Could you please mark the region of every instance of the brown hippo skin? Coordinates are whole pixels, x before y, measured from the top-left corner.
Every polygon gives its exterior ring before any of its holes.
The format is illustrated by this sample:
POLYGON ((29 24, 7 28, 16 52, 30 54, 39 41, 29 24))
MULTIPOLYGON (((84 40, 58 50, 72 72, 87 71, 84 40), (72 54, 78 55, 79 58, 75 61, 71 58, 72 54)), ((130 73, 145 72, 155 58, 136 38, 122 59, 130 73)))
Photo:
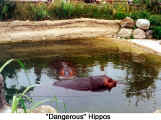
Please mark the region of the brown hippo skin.
POLYGON ((114 87, 116 87, 117 83, 115 80, 113 80, 107 76, 103 75, 99 76, 96 76, 84 78, 78 78, 71 80, 65 80, 57 81, 53 84, 56 86, 62 87, 75 90, 84 91, 98 91, 109 90, 109 91, 114 87))

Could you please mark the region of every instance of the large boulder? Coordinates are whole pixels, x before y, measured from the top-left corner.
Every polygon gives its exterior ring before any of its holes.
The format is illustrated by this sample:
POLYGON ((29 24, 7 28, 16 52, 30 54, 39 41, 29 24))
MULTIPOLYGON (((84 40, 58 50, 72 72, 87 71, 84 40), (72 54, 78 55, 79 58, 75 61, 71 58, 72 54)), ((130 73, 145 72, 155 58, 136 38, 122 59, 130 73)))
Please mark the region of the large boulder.
POLYGON ((133 38, 136 39, 142 39, 146 38, 145 32, 141 29, 137 28, 139 29, 135 29, 133 32, 133 38))
POLYGON ((135 26, 135 22, 132 18, 128 17, 127 17, 120 22, 121 27, 129 28, 133 28, 135 26))
POLYGON ((141 29, 146 30, 148 30, 150 26, 150 21, 146 19, 138 19, 136 22, 136 26, 141 29))
POLYGON ((121 38, 130 38, 132 35, 133 30, 131 29, 126 28, 122 28, 119 32, 117 36, 121 38))

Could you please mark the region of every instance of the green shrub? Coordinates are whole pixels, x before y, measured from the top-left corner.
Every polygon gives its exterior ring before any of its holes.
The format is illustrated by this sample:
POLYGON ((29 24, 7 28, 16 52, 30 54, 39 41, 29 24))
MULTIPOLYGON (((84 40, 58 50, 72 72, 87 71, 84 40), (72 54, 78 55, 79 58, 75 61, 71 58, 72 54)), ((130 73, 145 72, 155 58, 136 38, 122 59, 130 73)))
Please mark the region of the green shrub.
POLYGON ((66 19, 73 18, 71 17, 75 14, 73 14, 75 10, 73 9, 75 9, 73 5, 68 3, 61 2, 59 6, 59 4, 57 5, 52 4, 49 9, 49 15, 53 18, 62 19, 66 19))
POLYGON ((161 39, 161 26, 152 26, 151 28, 153 31, 153 37, 157 39, 161 39))
POLYGON ((19 19, 24 20, 28 19, 31 20, 44 20, 48 18, 49 18, 48 9, 46 4, 44 3, 40 3, 36 4, 32 3, 17 3, 16 6, 16 8, 14 12, 15 19, 19 19))
POLYGON ((77 18, 82 17, 95 18, 112 19, 112 10, 109 9, 107 5, 103 6, 101 6, 93 4, 89 4, 77 3, 78 4, 70 3, 65 3, 63 2, 59 5, 54 5, 54 4, 49 7, 49 14, 52 18, 61 19, 77 18))
POLYGON ((151 24, 156 25, 160 25, 161 27, 161 15, 152 15, 151 14, 150 19, 151 24))
POLYGON ((38 4, 34 5, 36 4, 31 4, 29 10, 33 16, 33 19, 36 20, 43 20, 48 18, 49 17, 47 7, 47 5, 43 3, 39 3, 41 4, 36 5, 38 4))
POLYGON ((0 0, 0 20, 2 20, 11 19, 13 16, 13 12, 15 8, 15 3, 13 3, 8 1, 0 0))
POLYGON ((151 14, 149 14, 151 13, 145 10, 141 10, 143 11, 132 12, 130 15, 130 17, 131 17, 136 20, 137 19, 141 19, 139 18, 145 19, 149 19, 151 14))
POLYGON ((119 12, 116 12, 115 16, 114 14, 115 19, 123 19, 127 17, 128 16, 130 15, 127 13, 121 12, 117 11, 119 12))
POLYGON ((155 13, 159 13, 160 15, 161 11, 161 4, 160 6, 161 0, 134 0, 134 3, 138 4, 146 9, 147 9, 155 13))

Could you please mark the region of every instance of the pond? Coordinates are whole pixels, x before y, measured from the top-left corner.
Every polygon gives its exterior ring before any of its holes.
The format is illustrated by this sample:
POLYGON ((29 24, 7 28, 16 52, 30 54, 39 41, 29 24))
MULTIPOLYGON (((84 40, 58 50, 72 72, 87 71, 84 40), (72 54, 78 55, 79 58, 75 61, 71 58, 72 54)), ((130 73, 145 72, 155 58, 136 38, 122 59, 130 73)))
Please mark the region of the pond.
MULTIPOLYGON (((54 107, 58 109, 59 112, 64 112, 66 108, 66 112, 103 112, 122 113, 151 112, 155 111, 157 108, 161 108, 161 66, 156 64, 142 63, 133 60, 130 54, 122 54, 115 52, 108 52, 108 54, 92 56, 70 56, 66 55, 56 56, 52 56, 42 57, 31 57, 23 59, 24 65, 25 63, 26 72, 16 63, 9 64, 2 73, 5 79, 5 96, 8 103, 11 103, 11 100, 14 94, 22 92, 27 86, 34 84, 39 84, 40 86, 35 87, 28 92, 27 94, 32 98, 33 102, 36 102, 47 99, 53 99, 56 95, 57 102, 52 101, 45 103, 54 107), (78 78, 82 78, 91 76, 106 75, 114 80, 119 81, 116 87, 112 88, 111 90, 93 91, 83 91, 56 86, 54 83, 61 80, 58 80, 59 75, 55 66, 54 68, 55 63, 57 65, 61 64, 61 62, 71 63, 70 64, 75 71, 75 76, 78 78), (64 108, 64 103, 67 107, 64 108)), ((1 58, 1 65, 8 58, 1 58)))

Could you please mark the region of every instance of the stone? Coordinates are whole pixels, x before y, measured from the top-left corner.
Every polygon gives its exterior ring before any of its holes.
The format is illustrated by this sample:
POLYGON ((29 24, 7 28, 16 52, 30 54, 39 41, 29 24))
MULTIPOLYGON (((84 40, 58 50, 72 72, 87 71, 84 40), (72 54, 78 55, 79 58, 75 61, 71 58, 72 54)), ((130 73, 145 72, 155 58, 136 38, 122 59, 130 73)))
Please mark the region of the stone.
POLYGON ((128 0, 128 4, 131 5, 133 5, 133 0, 128 0))
MULTIPOLYGON (((57 113, 57 112, 55 108, 48 105, 42 105, 36 108, 31 111, 28 109, 27 108, 27 113, 57 113)), ((9 106, 5 104, 6 105, 2 105, 4 106, 0 109, 0 113, 11 113, 12 111, 12 110, 11 106, 9 106)), ((24 110, 20 108, 18 108, 17 111, 17 113, 24 113, 24 110)))
POLYGON ((128 28, 133 28, 135 26, 135 22, 132 18, 128 17, 124 18, 126 19, 121 20, 120 24, 122 28, 123 27, 128 28))
POLYGON ((31 113, 57 113, 56 109, 48 105, 42 105, 38 107, 31 111, 31 113))
POLYGON ((133 53, 132 58, 133 62, 138 63, 142 63, 146 62, 146 61, 145 57, 141 54, 140 55, 134 54, 133 53))
POLYGON ((119 32, 117 36, 121 38, 130 38, 132 35, 132 31, 134 30, 126 28, 122 28, 119 32))
POLYGON ((159 41, 160 46, 161 45, 161 41, 159 41))
POLYGON ((153 37, 153 31, 151 30, 147 30, 145 34, 146 34, 146 38, 148 39, 152 39, 153 37))
POLYGON ((136 39, 145 39, 146 37, 145 32, 141 29, 137 28, 139 29, 135 29, 133 32, 133 38, 136 39))
POLYGON ((146 19, 138 19, 136 22, 136 26, 141 29, 146 30, 148 30, 150 26, 150 21, 146 19))
POLYGON ((154 111, 154 113, 161 113, 161 109, 156 109, 158 110, 154 111))

